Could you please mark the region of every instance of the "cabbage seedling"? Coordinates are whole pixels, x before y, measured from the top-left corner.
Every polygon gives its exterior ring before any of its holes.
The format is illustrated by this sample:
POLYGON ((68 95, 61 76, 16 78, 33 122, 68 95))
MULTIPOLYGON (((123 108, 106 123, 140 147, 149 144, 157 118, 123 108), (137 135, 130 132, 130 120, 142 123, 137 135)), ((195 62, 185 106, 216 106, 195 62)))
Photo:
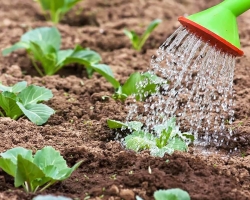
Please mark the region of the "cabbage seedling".
POLYGON ((48 146, 36 152, 34 156, 32 155, 32 151, 21 147, 17 147, 0 154, 1 155, 0 162, 0 166, 3 170, 14 178, 14 183, 15 187, 23 186, 26 191, 29 192, 43 191, 44 190, 55 183, 66 179, 78 168, 83 161, 78 162, 71 168, 68 167, 65 160, 60 154, 60 153, 53 148, 48 146))
POLYGON ((74 49, 60 50, 61 42, 61 36, 57 28, 53 27, 41 27, 29 31, 22 35, 20 41, 15 44, 9 48, 3 50, 3 55, 5 56, 14 51, 18 49, 25 49, 30 57, 33 64, 37 71, 41 76, 54 74, 63 67, 68 64, 77 63, 85 66, 89 77, 93 74, 94 70, 92 66, 94 64, 98 66, 101 59, 100 55, 96 52, 88 49, 85 49, 77 45, 74 49), (37 64, 39 61, 40 65, 37 64))
POLYGON ((129 130, 133 132, 125 137, 125 144, 126 148, 136 151, 136 152, 147 149, 151 151, 151 155, 156 156, 163 157, 165 153, 172 154, 176 150, 183 151, 187 151, 188 147, 187 145, 194 140, 194 136, 188 133, 181 133, 176 125, 176 119, 173 117, 167 121, 162 124, 154 126, 153 134, 146 132, 142 130, 143 124, 140 122, 134 121, 126 123, 123 123, 119 121, 113 120, 109 120, 107 121, 109 128, 114 129, 120 128, 129 130))
POLYGON ((46 195, 39 195, 35 197, 31 200, 72 200, 72 198, 64 197, 65 196, 60 196, 46 195))
POLYGON ((155 200, 189 200, 191 199, 189 195, 186 191, 183 190, 178 188, 173 188, 175 189, 159 190, 154 192, 154 196, 155 200))
POLYGON ((31 85, 27 87, 27 82, 23 81, 18 83, 11 87, 5 86, 0 84, 0 116, 5 117, 9 117, 15 120, 24 115, 31 121, 37 125, 41 125, 45 123, 48 119, 55 111, 51 108, 44 104, 40 103, 42 101, 46 101, 52 98, 53 96, 52 92, 44 87, 34 86, 36 85, 31 85))
POLYGON ((131 95, 135 95, 136 100, 143 100, 149 95, 155 92, 156 92, 156 88, 160 85, 164 84, 168 84, 168 82, 161 78, 149 72, 143 73, 142 74, 138 72, 131 74, 130 76, 123 85, 120 84, 118 80, 116 80, 110 68, 105 65, 102 64, 96 65, 95 64, 91 67, 100 74, 105 77, 106 80, 111 83, 115 90, 115 93, 113 94, 113 98, 117 100, 125 101, 127 97, 131 95))
POLYGON ((155 19, 157 20, 154 20, 150 23, 145 31, 142 36, 137 35, 134 31, 130 31, 126 29, 124 29, 124 34, 129 38, 132 45, 135 50, 140 51, 142 48, 144 44, 150 35, 153 31, 162 21, 159 19, 155 19))
POLYGON ((139 73, 137 72, 130 75, 130 76, 123 85, 119 85, 119 86, 116 90, 114 96, 113 94, 114 99, 118 99, 124 101, 127 97, 131 95, 135 95, 136 100, 143 100, 151 94, 155 92, 156 92, 156 88, 165 83, 168 83, 165 80, 149 72, 143 73, 139 73))
POLYGON ((59 22, 63 15, 69 11, 73 6, 81 0, 37 0, 40 4, 42 8, 45 12, 49 12, 50 16, 50 20, 54 23, 59 23, 59 22))

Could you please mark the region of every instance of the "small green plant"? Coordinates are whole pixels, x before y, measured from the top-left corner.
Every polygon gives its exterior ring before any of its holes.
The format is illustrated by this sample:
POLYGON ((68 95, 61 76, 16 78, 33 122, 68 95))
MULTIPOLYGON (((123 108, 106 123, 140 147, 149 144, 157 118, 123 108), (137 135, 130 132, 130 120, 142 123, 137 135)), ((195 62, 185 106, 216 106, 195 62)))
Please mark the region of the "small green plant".
POLYGON ((155 200, 191 200, 191 199, 188 193, 187 192, 183 190, 178 188, 173 188, 175 189, 159 190, 154 192, 154 196, 155 200))
MULTIPOLYGON (((157 200, 191 200, 190 196, 189 195, 186 191, 183 190, 178 188, 173 188, 175 189, 159 190, 154 192, 154 199, 157 200)), ((137 196, 136 195, 136 200, 144 200, 141 197, 137 196)))
POLYGON ((107 70, 111 71, 108 65, 100 64, 101 59, 100 55, 96 52, 88 49, 83 48, 78 45, 73 49, 60 50, 61 42, 61 36, 57 28, 53 27, 41 27, 29 31, 22 35, 20 41, 16 43, 12 46, 3 50, 2 54, 5 56, 16 50, 25 48, 33 64, 40 76, 49 75, 53 75, 58 71, 65 66, 73 63, 77 63, 85 66, 89 77, 91 77, 94 71, 93 64, 97 69, 104 67, 103 71, 107 70))
POLYGON ((163 124, 158 125, 154 126, 153 135, 152 133, 144 132, 142 129, 143 125, 141 122, 135 121, 124 123, 114 120, 109 120, 107 121, 109 128, 114 129, 120 128, 125 129, 129 129, 132 133, 125 137, 125 144, 126 148, 133 150, 137 152, 142 150, 149 149, 151 153, 151 155, 156 156, 163 157, 165 153, 172 154, 176 150, 183 151, 187 151, 188 147, 187 144, 194 140, 194 136, 189 133, 181 133, 176 125, 176 118, 171 118, 163 124))
POLYGON ((39 102, 46 101, 52 98, 53 96, 52 92, 44 87, 37 86, 33 85, 27 86, 27 82, 23 81, 17 83, 11 87, 5 86, 0 83, 0 116, 5 117, 9 117, 15 120, 24 115, 31 121, 37 125, 41 125, 45 123, 51 115, 55 113, 55 111, 46 105, 39 102))
POLYGON ((35 197, 31 200, 72 200, 72 198, 65 197, 63 196, 59 196, 45 195, 39 195, 35 197))
POLYGON ((44 190, 55 183, 66 179, 78 168, 82 161, 78 162, 71 168, 68 167, 65 160, 60 154, 60 153, 53 148, 48 146, 40 150, 39 149, 33 157, 32 151, 21 147, 17 147, 0 154, 1 155, 0 162, 0 166, 5 172, 14 177, 14 183, 15 187, 23 186, 27 192, 35 192, 44 190))
POLYGON ((140 51, 142 48, 144 44, 150 35, 153 31, 162 21, 163 20, 157 19, 155 20, 154 20, 150 23, 145 31, 142 36, 137 35, 134 31, 130 31, 126 29, 124 29, 124 33, 130 40, 132 45, 135 50, 140 51))
POLYGON ((73 6, 81 0, 35 0, 39 2, 42 8, 45 12, 49 12, 50 16, 50 20, 54 23, 59 23, 59 22, 64 14, 68 12, 73 6))
POLYGON ((165 83, 167 84, 167 81, 166 81, 159 77, 149 72, 142 73, 136 72, 130 75, 130 76, 123 85, 119 85, 119 87, 117 87, 115 92, 113 96, 114 99, 118 99, 124 101, 127 97, 131 95, 135 95, 136 100, 143 100, 151 94, 155 92, 156 92, 156 88, 165 83))
POLYGON ((123 85, 120 84, 118 80, 115 79, 111 70, 110 71, 108 67, 105 71, 105 66, 100 66, 103 64, 99 64, 99 66, 93 65, 94 70, 106 78, 107 81, 111 83, 115 90, 115 93, 113 94, 113 98, 117 100, 125 101, 127 97, 131 95, 135 95, 136 100, 143 100, 149 95, 152 93, 156 92, 156 87, 163 84, 167 84, 168 82, 150 72, 142 73, 136 72, 130 75, 130 76, 123 85))

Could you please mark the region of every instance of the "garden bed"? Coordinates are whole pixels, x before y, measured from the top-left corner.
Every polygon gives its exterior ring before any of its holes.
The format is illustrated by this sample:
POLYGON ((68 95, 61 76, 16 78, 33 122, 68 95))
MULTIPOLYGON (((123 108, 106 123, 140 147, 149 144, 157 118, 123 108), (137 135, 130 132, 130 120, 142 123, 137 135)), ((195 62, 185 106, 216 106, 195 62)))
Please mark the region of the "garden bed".
MULTIPOLYGON (((234 79, 235 101, 235 110, 234 133, 237 139, 234 143, 235 151, 229 154, 218 150, 206 153, 202 150, 195 150, 191 147, 188 153, 175 152, 172 156, 166 155, 162 158, 151 157, 147 151, 138 154, 124 149, 115 139, 115 132, 107 127, 107 119, 114 119, 124 121, 126 114, 126 106, 129 102, 122 103, 111 98, 114 91, 111 85, 102 77, 95 73, 91 79, 87 78, 85 68, 78 65, 71 65, 61 70, 58 74, 53 76, 39 77, 24 51, 18 51, 11 54, 7 57, 0 57, 0 81, 5 85, 10 85, 22 80, 51 89, 54 96, 47 104, 57 112, 42 126, 37 126, 24 117, 15 121, 8 118, 0 117, 0 129, 1 135, 0 152, 18 146, 36 150, 46 146, 51 146, 60 151, 70 166, 83 159, 83 162, 70 178, 45 190, 42 194, 53 194, 66 196, 75 199, 83 199, 89 196, 93 199, 126 200, 135 199, 135 194, 146 200, 153 199, 153 192, 159 189, 180 188, 187 191, 194 200, 216 199, 237 200, 250 199, 250 106, 250 42, 249 38, 250 26, 250 11, 239 17, 239 28, 243 51, 245 55, 237 60, 234 79), (149 166, 153 172, 149 174, 149 166), (102 96, 111 96, 103 99, 102 96)), ((85 0, 72 9, 57 27, 62 35, 62 49, 73 48, 77 44, 95 50, 102 56, 103 62, 111 67, 116 78, 122 83, 135 71, 147 71, 151 57, 168 36, 180 25, 177 21, 178 16, 197 12, 220 2, 219 0, 208 1, 182 0, 175 1, 159 0, 112 0, 108 1, 100 0, 85 0), (157 17, 164 21, 158 26, 144 46, 142 51, 138 52, 132 49, 128 39, 123 32, 124 28, 132 29, 141 34, 147 25, 157 17)), ((20 36, 31 28, 46 26, 52 26, 51 22, 46 22, 38 4, 29 0, 15 0, 0 2, 0 46, 1 50, 19 41, 20 36)), ((0 170, 0 199, 30 199, 36 195, 25 193, 22 188, 14 188, 13 179, 4 172, 0 170)))

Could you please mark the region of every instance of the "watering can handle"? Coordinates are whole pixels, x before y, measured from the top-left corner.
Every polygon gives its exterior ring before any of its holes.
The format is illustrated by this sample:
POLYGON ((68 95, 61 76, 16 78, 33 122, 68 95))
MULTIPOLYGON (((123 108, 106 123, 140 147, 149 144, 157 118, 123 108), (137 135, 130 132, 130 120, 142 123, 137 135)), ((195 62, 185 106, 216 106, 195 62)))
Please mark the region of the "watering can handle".
POLYGON ((236 17, 240 15, 246 11, 250 9, 250 0, 224 0, 221 4, 223 7, 229 9, 236 17))

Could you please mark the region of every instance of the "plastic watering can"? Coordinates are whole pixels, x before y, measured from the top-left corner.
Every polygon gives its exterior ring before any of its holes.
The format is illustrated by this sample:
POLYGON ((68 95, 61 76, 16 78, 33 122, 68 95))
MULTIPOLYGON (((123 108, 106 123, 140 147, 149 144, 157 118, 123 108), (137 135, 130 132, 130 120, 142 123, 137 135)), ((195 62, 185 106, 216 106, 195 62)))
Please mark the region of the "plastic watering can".
POLYGON ((195 14, 191 15, 187 17, 179 17, 178 19, 183 26, 184 26, 191 32, 202 38, 205 41, 216 47, 223 52, 230 53, 236 56, 241 56, 244 54, 242 50, 240 50, 240 43, 238 31, 237 21, 237 17, 249 9, 250 9, 250 0, 226 0, 221 3, 208 9, 195 14))

